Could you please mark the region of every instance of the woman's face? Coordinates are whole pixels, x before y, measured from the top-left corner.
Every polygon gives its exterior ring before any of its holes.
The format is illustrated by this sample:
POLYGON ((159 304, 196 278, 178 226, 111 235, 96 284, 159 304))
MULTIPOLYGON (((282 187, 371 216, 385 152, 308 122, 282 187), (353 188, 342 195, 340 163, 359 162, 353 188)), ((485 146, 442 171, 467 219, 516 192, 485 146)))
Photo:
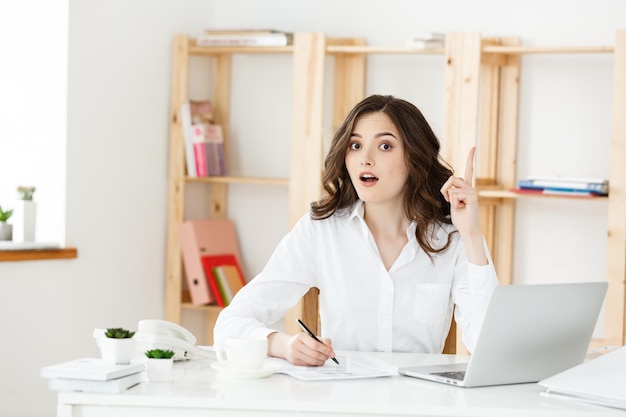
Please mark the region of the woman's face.
POLYGON ((360 199, 367 203, 402 203, 404 186, 408 176, 408 172, 404 158, 404 150, 403 141, 396 127, 385 113, 377 112, 361 116, 354 125, 345 159, 345 163, 352 182, 360 199))

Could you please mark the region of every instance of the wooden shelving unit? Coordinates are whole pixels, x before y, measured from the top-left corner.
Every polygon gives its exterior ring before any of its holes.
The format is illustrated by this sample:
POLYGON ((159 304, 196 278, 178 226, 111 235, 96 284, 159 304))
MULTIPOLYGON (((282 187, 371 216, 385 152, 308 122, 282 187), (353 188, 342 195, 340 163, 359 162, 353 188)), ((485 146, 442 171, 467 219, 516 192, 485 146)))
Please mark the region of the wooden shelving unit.
MULTIPOLYGON (((265 48, 196 47, 193 39, 181 34, 174 39, 172 65, 169 202, 166 295, 166 319, 179 323, 182 309, 204 310, 209 318, 209 334, 212 334, 213 321, 219 312, 217 307, 196 307, 182 301, 183 276, 177 227, 183 220, 185 190, 188 183, 206 183, 211 195, 211 217, 225 217, 228 211, 227 202, 228 185, 236 183, 287 186, 289 191, 289 223, 290 228, 309 208, 310 202, 318 198, 321 192, 322 147, 324 102, 324 74, 327 57, 333 57, 332 125, 335 129, 354 105, 365 97, 366 57, 374 54, 419 55, 444 55, 445 89, 443 157, 455 167, 464 167, 468 148, 475 145, 479 148, 476 184, 481 202, 481 221, 501 282, 507 284, 512 282, 513 244, 516 201, 521 198, 568 198, 517 194, 509 191, 516 183, 519 80, 521 59, 524 54, 593 53, 613 53, 615 60, 613 134, 611 145, 610 193, 608 198, 587 199, 608 202, 609 227, 607 256, 609 291, 606 303, 606 338, 598 343, 604 345, 623 345, 625 332, 626 220, 626 180, 622 167, 626 166, 626 70, 626 31, 618 31, 615 46, 587 47, 523 47, 517 38, 482 38, 479 33, 453 33, 446 35, 446 48, 422 50, 366 46, 362 38, 332 39, 318 33, 295 33, 293 46, 265 48), (223 126, 228 154, 231 57, 236 54, 289 54, 292 58, 293 82, 293 108, 290 173, 286 179, 237 177, 186 178, 185 173, 184 145, 179 113, 180 105, 188 96, 189 57, 197 56, 215 60, 214 96, 212 100, 217 122, 223 126)), ((317 294, 312 290, 292 313, 304 317, 317 311, 317 294)), ((288 323, 295 320, 287 318, 288 331, 298 331, 288 323)))
POLYGON ((309 202, 319 198, 321 187, 320 168, 321 164, 322 134, 321 130, 324 39, 323 35, 314 33, 297 33, 292 46, 278 47, 198 47, 193 39, 185 35, 178 35, 173 39, 172 62, 170 141, 168 195, 169 195, 167 256, 165 296, 165 319, 180 323, 183 309, 205 312, 209 321, 206 344, 212 344, 212 327, 221 308, 213 306, 195 306, 185 300, 183 271, 178 232, 178 226, 183 221, 186 187, 190 183, 201 183, 209 187, 210 201, 210 218, 222 218, 228 215, 228 189, 230 184, 246 184, 287 187, 289 196, 289 219, 284 219, 291 227, 308 208, 309 202), (201 57, 214 62, 213 94, 212 101, 216 123, 222 125, 225 138, 225 152, 228 157, 228 134, 230 106, 231 66, 232 57, 238 54, 291 55, 293 78, 293 101, 294 115, 291 141, 287 145, 291 147, 291 164, 289 178, 239 177, 232 176, 196 178, 187 177, 185 169, 184 142, 180 113, 181 104, 189 98, 189 62, 191 57, 201 57))

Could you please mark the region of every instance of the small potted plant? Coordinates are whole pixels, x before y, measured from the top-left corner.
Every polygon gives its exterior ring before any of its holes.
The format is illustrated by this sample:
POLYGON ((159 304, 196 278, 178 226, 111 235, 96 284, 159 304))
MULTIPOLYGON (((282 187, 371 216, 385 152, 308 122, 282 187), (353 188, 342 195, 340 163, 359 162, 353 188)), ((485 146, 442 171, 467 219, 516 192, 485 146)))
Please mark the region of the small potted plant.
POLYGON ((99 344, 103 360, 110 363, 121 364, 125 364, 130 363, 135 351, 136 346, 135 341, 133 338, 135 332, 122 328, 107 328, 102 338, 100 339, 99 344))
POLYGON ((31 186, 18 186, 17 191, 19 195, 19 199, 21 200, 28 201, 32 201, 33 199, 33 195, 36 190, 36 188, 31 186))
POLYGON ((10 218, 13 213, 13 210, 8 210, 4 211, 0 205, 0 241, 8 241, 12 240, 12 225, 7 223, 8 219, 10 218))
POLYGON ((173 369, 173 358, 176 352, 166 349, 152 349, 145 352, 145 356, 147 357, 147 365, 146 369, 148 378, 151 382, 164 382, 170 380, 173 369))

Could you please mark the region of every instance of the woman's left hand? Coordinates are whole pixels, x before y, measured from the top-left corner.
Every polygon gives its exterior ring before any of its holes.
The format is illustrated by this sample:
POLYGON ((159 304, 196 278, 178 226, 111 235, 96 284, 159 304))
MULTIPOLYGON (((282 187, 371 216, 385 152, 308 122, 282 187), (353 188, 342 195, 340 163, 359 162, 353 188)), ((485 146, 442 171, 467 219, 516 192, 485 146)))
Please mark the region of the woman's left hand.
POLYGON ((467 164, 464 178, 456 177, 453 175, 445 182, 441 189, 441 192, 446 200, 450 203, 451 220, 462 235, 471 236, 480 233, 478 201, 476 189, 472 186, 474 178, 474 159, 476 148, 472 147, 469 152, 467 160, 467 164))

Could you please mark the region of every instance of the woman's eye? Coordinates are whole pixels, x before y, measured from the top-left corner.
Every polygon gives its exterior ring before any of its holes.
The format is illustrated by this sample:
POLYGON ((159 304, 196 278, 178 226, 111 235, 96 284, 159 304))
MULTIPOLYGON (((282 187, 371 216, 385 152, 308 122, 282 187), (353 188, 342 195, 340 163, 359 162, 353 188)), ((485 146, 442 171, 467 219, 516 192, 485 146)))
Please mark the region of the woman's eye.
POLYGON ((349 147, 352 150, 357 150, 361 148, 359 147, 361 147, 359 143, 351 143, 349 147))
POLYGON ((379 148, 382 150, 386 150, 384 151, 390 150, 392 149, 391 145, 387 144, 388 143, 384 143, 379 146, 379 148))

